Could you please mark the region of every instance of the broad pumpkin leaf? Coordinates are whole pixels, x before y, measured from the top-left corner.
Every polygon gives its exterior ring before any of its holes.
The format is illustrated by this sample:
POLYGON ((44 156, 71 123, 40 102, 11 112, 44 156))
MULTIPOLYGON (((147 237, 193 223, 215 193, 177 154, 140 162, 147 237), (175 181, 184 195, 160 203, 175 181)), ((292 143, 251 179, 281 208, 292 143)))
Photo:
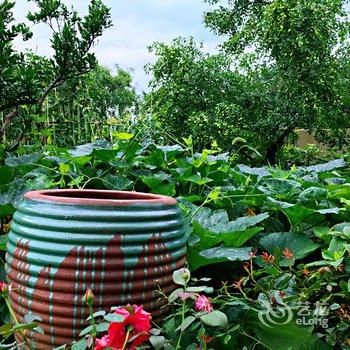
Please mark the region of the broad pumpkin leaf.
POLYGON ((5 164, 11 167, 15 167, 26 166, 31 165, 31 164, 36 162, 41 158, 41 154, 39 153, 33 153, 35 154, 30 154, 17 157, 7 157, 5 160, 5 164))
POLYGON ((108 142, 103 140, 98 141, 77 146, 75 149, 68 150, 69 154, 74 157, 78 157, 87 156, 91 155, 94 150, 97 149, 101 150, 102 149, 107 149, 111 146, 108 142))
POLYGON ((207 259, 223 259, 233 261, 245 261, 251 259, 250 254, 253 248, 249 247, 234 248, 220 247, 216 247, 214 248, 208 249, 201 252, 200 253, 201 256, 207 259))
POLYGON ((328 191, 324 188, 312 186, 302 191, 299 196, 299 201, 302 203, 306 203, 311 200, 316 200, 318 201, 327 197, 328 191))
POLYGON ((266 219, 269 215, 266 213, 259 214, 254 216, 241 217, 233 221, 229 222, 228 216, 226 210, 220 210, 212 211, 208 208, 203 208, 198 212, 193 220, 193 233, 200 237, 201 241, 199 244, 199 249, 209 248, 214 246, 221 242, 225 242, 228 247, 239 247, 241 246, 252 237, 259 232, 262 231, 262 227, 256 227, 251 229, 247 229, 266 219))
POLYGON ((91 154, 96 160, 99 160, 105 163, 109 163, 108 162, 116 157, 119 151, 116 149, 94 149, 91 154))
POLYGON ((255 175, 259 177, 265 177, 271 174, 268 168, 266 167, 259 167, 261 168, 254 167, 250 167, 246 165, 240 164, 236 166, 240 171, 240 172, 251 175, 255 175))
POLYGON ((109 174, 103 178, 103 182, 107 189, 112 190, 124 190, 129 189, 132 185, 133 184, 131 180, 130 180, 125 176, 119 175, 121 176, 116 176, 109 174))
POLYGON ((264 324, 258 321, 254 326, 254 331, 263 344, 265 344, 269 349, 278 350, 285 350, 289 349, 298 350, 330 350, 331 348, 321 341, 312 333, 314 327, 297 325, 294 320, 286 324, 281 323, 273 324, 264 324))
POLYGON ((336 159, 323 164, 314 165, 303 168, 307 171, 319 173, 330 171, 335 170, 333 169, 341 168, 346 166, 346 163, 343 158, 339 158, 341 159, 336 159))
POLYGON ((11 167, 7 165, 3 166, 0 166, 0 185, 3 185, 8 183, 12 181, 15 170, 11 167))
POLYGON ((315 210, 313 209, 308 208, 304 206, 299 203, 298 202, 295 206, 283 209, 283 210, 288 217, 293 226, 300 224, 305 219, 312 216, 314 213, 315 215, 315 210))
POLYGON ((150 188, 151 192, 164 195, 173 196, 176 194, 175 185, 172 181, 171 183, 170 177, 166 174, 161 172, 157 174, 148 176, 141 176, 141 180, 150 188))
POLYGON ((261 238, 259 243, 266 251, 272 254, 276 248, 280 249, 281 251, 286 248, 294 254, 294 259, 299 259, 303 258, 309 254, 317 249, 319 245, 314 243, 308 236, 302 233, 292 232, 276 232, 267 235, 261 238))

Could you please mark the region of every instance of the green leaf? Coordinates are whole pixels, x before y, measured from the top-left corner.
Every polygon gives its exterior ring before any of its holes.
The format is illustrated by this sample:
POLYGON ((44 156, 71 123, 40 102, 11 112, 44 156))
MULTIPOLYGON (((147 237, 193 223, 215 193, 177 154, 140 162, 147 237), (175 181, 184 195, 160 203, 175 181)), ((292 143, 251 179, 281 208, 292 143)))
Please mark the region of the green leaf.
POLYGON ((316 210, 316 212, 317 212, 324 215, 327 214, 339 214, 339 208, 337 207, 333 207, 335 208, 329 208, 316 210))
POLYGON ((175 284, 181 285, 185 286, 188 282, 190 280, 191 274, 189 270, 185 268, 182 268, 173 272, 172 278, 175 284))
POLYGON ((329 244, 329 246, 327 250, 322 251, 322 256, 324 259, 331 260, 337 260, 342 259, 344 255, 348 249, 348 245, 347 241, 338 237, 333 237, 329 244))
POLYGON ((83 337, 91 332, 93 329, 94 328, 93 325, 89 325, 89 326, 85 328, 80 332, 79 337, 83 337))
POLYGON ((66 163, 60 163, 59 166, 59 170, 62 175, 67 175, 70 170, 70 165, 66 163))
POLYGON ((11 167, 15 167, 31 165, 30 163, 35 163, 41 158, 41 154, 39 153, 33 153, 35 154, 22 155, 24 156, 16 157, 7 157, 5 160, 5 164, 11 167))
POLYGON ((269 213, 263 213, 253 216, 249 216, 241 217, 233 221, 229 222, 228 216, 225 210, 212 211, 208 208, 202 208, 195 216, 192 221, 197 223, 206 230, 217 234, 233 232, 242 231, 246 230, 249 227, 253 226, 269 217, 269 213))
POLYGON ((254 324, 255 332, 264 345, 269 346, 269 349, 278 350, 296 349, 301 350, 314 350, 325 349, 330 350, 331 348, 327 346, 324 348, 318 341, 317 337, 312 334, 313 327, 300 326, 293 322, 285 324, 277 324, 265 325, 261 323, 254 324))
POLYGON ((310 200, 319 200, 323 199, 327 197, 328 192, 326 189, 318 187, 309 187, 300 193, 299 198, 299 199, 301 203, 305 203, 309 201, 310 200))
POLYGON ((319 173, 331 171, 338 168, 341 168, 346 166, 346 163, 343 158, 339 158, 341 159, 336 159, 323 164, 320 164, 306 167, 305 170, 314 172, 319 173))
POLYGON ((124 321, 124 317, 118 314, 114 313, 110 313, 106 315, 105 314, 104 319, 109 322, 113 322, 120 323, 124 321))
MULTIPOLYGON (((294 206, 289 208, 285 208, 284 211, 288 217, 291 222, 293 226, 297 225, 304 221, 307 218, 312 216, 315 212, 315 210, 307 208, 299 203, 298 203, 294 206)), ((322 222, 322 218, 321 216, 321 220, 322 222)))
POLYGON ((118 153, 118 150, 114 149, 94 149, 91 154, 92 156, 92 157, 105 163, 107 163, 111 160, 115 158, 118 153))
POLYGON ((106 332, 108 329, 110 325, 108 322, 101 322, 103 323, 99 323, 96 328, 96 329, 98 333, 101 332, 106 332))
POLYGON ((247 229, 243 231, 224 233, 226 234, 220 234, 220 239, 229 247, 240 247, 251 238, 264 229, 261 227, 254 227, 256 228, 247 229))
POLYGON ((237 165, 237 168, 243 173, 251 175, 256 175, 260 177, 264 177, 270 175, 270 173, 267 167, 262 167, 258 168, 250 167, 242 164, 238 164, 240 165, 237 165))
POLYGON ((213 293, 214 291, 213 287, 201 286, 189 287, 186 290, 186 292, 200 293, 203 292, 209 294, 213 293))
POLYGON ((151 335, 153 336, 150 336, 149 340, 152 346, 155 350, 159 350, 163 348, 165 343, 165 337, 161 336, 157 336, 151 335))
POLYGON ((30 323, 34 321, 42 321, 42 317, 38 316, 40 315, 31 314, 33 313, 29 313, 24 316, 24 319, 26 323, 30 323))
POLYGON ((0 185, 3 185, 8 183, 12 181, 13 180, 13 176, 15 172, 15 170, 11 167, 6 165, 4 166, 0 166, 0 185))
POLYGON ((13 325, 13 331, 17 331, 16 332, 21 330, 28 329, 33 329, 37 327, 39 325, 36 323, 19 323, 21 324, 17 324, 13 325))
POLYGON ((252 250, 252 247, 232 248, 220 247, 216 247, 214 248, 208 249, 201 252, 200 253, 201 256, 207 259, 226 259, 232 261, 238 260, 239 261, 245 261, 250 259, 250 255, 249 255, 252 250))
POLYGON ((128 140, 134 137, 134 134, 130 133, 122 132, 113 132, 112 136, 122 140, 128 140))
MULTIPOLYGON (((93 313, 92 317, 95 318, 100 317, 104 317, 106 315, 106 311, 102 310, 100 310, 98 311, 93 313)), ((91 320, 91 316, 90 315, 87 319, 88 321, 91 320)))
POLYGON ((86 350, 88 346, 87 340, 85 339, 83 339, 77 342, 72 345, 72 350, 86 350))
POLYGON ((175 184, 168 180, 168 176, 163 173, 159 173, 152 176, 141 176, 141 180, 148 186, 150 187, 152 193, 160 194, 169 196, 173 196, 176 194, 175 185, 175 184))
POLYGON ((290 203, 282 201, 279 201, 269 196, 265 199, 267 199, 267 204, 270 206, 279 208, 283 209, 293 207, 295 204, 290 203), (269 202, 272 204, 272 205, 269 205, 269 202))
POLYGON ((252 237, 262 230, 262 228, 258 227, 250 229, 248 227, 253 226, 269 217, 268 213, 263 213, 258 215, 252 216, 241 217, 233 221, 229 222, 228 216, 225 210, 212 211, 208 208, 202 208, 193 219, 193 230, 194 234, 200 237, 200 242, 195 246, 199 249, 211 248, 221 242, 225 242, 227 246, 234 247, 239 247, 241 246, 252 237))
MULTIPOLYGON (((8 234, 4 234, 0 235, 0 250, 5 251, 6 251, 6 247, 8 240, 8 234)), ((0 212, 1 214, 1 209, 0 212)), ((27 320, 26 322, 28 322, 27 320)))
POLYGON ((184 320, 181 324, 175 331, 176 332, 180 330, 182 332, 195 321, 196 318, 193 316, 189 316, 184 319, 184 320))
POLYGON ((107 149, 109 146, 108 142, 104 141, 97 141, 93 143, 89 143, 77 146, 76 148, 68 151, 71 156, 76 157, 80 157, 87 156, 91 155, 94 150, 97 149, 107 149))
POLYGON ((275 232, 265 236, 260 239, 260 244, 265 250, 271 254, 273 254, 275 249, 277 248, 281 251, 287 248, 294 254, 295 259, 299 259, 303 258, 308 255, 320 246, 316 244, 304 234, 295 232, 275 232))
POLYGON ((299 182, 292 180, 281 179, 275 178, 265 178, 263 181, 262 186, 258 186, 258 189, 264 193, 271 195, 278 195, 282 197, 288 198, 289 197, 295 193, 297 193, 301 191, 301 185, 299 182))
POLYGON ((205 177, 201 177, 200 175, 196 174, 197 175, 193 175, 187 178, 185 178, 187 181, 192 182, 198 185, 203 185, 209 182, 212 182, 213 180, 209 178, 205 177))
POLYGON ((9 333, 12 329, 12 324, 8 323, 6 323, 1 326, 0 327, 0 335, 1 335, 5 333, 9 333))
POLYGON ((226 315, 222 312, 218 310, 215 310, 207 314, 200 316, 201 321, 206 324, 213 327, 226 327, 228 324, 228 320, 226 315))
POLYGON ((171 303, 175 301, 179 296, 179 293, 184 291, 183 288, 178 288, 172 292, 168 297, 168 302, 171 303))
POLYGON ((214 232, 218 233, 229 232, 243 231, 247 229, 249 227, 253 226, 269 217, 269 213, 263 213, 253 216, 249 216, 241 217, 233 221, 226 223, 228 224, 222 223, 218 223, 214 229, 214 232))
POLYGON ((116 176, 109 174, 103 178, 103 182, 107 189, 114 190, 126 190, 130 188, 132 185, 134 183, 125 176, 119 175, 121 176, 116 176))

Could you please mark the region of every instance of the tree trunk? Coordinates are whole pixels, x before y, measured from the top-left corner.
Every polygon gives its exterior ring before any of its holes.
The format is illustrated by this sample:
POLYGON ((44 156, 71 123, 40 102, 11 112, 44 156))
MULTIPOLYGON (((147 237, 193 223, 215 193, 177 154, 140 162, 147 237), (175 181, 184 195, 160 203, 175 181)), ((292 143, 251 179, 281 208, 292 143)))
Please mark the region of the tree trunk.
POLYGON ((288 137, 294 129, 294 127, 289 127, 280 135, 274 143, 270 144, 268 148, 267 149, 265 159, 270 165, 274 165, 276 162, 276 157, 278 152, 285 143, 288 137))

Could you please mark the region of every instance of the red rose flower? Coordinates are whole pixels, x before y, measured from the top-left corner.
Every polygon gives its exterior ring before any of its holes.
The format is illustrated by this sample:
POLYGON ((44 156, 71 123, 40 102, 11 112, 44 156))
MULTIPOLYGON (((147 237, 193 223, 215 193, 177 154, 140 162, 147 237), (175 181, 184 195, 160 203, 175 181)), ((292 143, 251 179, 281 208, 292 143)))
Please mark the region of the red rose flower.
POLYGON ((108 329, 108 334, 99 339, 96 340, 96 345, 94 350, 101 350, 108 347, 114 350, 128 349, 135 350, 136 347, 149 340, 149 331, 152 327, 150 322, 151 318, 150 313, 143 310, 142 306, 133 305, 133 306, 128 305, 125 307, 120 307, 116 309, 114 313, 123 316, 124 320, 121 322, 112 322, 108 329), (124 347, 126 343, 128 347, 124 347))

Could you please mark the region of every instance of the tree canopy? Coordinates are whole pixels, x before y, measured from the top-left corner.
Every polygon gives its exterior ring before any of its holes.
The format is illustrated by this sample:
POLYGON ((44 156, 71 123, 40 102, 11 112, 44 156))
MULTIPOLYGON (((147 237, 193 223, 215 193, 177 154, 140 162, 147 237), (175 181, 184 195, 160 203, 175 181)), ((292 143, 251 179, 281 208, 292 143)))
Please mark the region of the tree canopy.
MULTIPOLYGON (((37 11, 27 15, 28 20, 34 24, 41 23, 46 23, 52 32, 51 47, 54 53, 51 59, 36 60, 32 54, 21 52, 15 49, 13 44, 15 39, 21 35, 24 40, 28 40, 33 36, 28 25, 21 23, 14 24, 13 10, 14 2, 9 0, 2 0, 0 4, 0 43, 1 47, 0 54, 0 110, 6 113, 3 124, 0 128, 0 139, 2 139, 5 131, 9 128, 15 117, 21 114, 21 106, 33 106, 36 113, 40 113, 43 102, 50 92, 68 80, 86 74, 97 66, 97 61, 91 49, 106 28, 111 27, 110 10, 99 0, 91 0, 87 15, 81 18, 74 9, 70 9, 60 0, 32 0, 37 6, 37 11)), ((31 120, 27 118, 24 128, 28 128, 31 120)), ((23 134, 23 129, 19 136, 19 140, 23 134)))
POLYGON ((239 0, 231 1, 208 0, 214 8, 204 15, 205 24, 217 34, 226 38, 220 54, 212 55, 205 54, 192 42, 175 40, 172 45, 156 44, 152 47, 158 58, 157 62, 148 69, 154 75, 151 84, 152 91, 148 99, 152 104, 151 110, 161 121, 162 126, 171 128, 176 136, 193 134, 200 147, 214 137, 225 149, 236 136, 244 137, 256 144, 269 162, 274 163, 279 149, 291 136, 298 127, 316 132, 316 136, 332 145, 344 146, 348 142, 344 128, 350 127, 349 80, 349 24, 344 7, 345 0, 326 0, 321 2, 317 0, 268 0, 264 1, 239 0))

